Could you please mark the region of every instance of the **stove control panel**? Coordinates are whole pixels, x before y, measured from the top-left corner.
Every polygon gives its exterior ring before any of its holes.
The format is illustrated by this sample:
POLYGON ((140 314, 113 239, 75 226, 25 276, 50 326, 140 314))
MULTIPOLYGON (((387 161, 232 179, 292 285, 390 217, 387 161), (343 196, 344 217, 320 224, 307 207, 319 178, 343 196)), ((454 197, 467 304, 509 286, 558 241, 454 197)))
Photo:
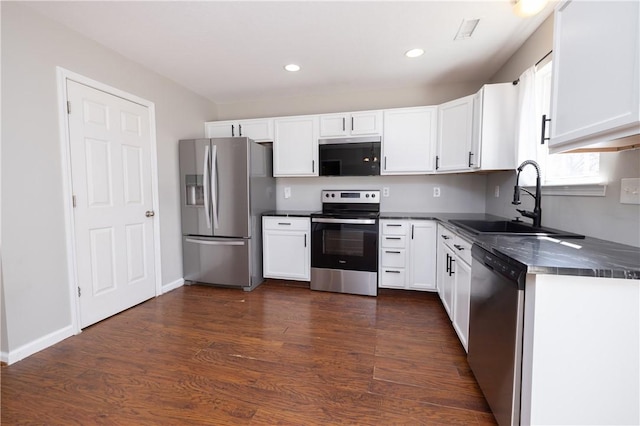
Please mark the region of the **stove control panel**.
POLYGON ((380 204, 380 190, 323 190, 321 193, 322 203, 369 203, 380 204))

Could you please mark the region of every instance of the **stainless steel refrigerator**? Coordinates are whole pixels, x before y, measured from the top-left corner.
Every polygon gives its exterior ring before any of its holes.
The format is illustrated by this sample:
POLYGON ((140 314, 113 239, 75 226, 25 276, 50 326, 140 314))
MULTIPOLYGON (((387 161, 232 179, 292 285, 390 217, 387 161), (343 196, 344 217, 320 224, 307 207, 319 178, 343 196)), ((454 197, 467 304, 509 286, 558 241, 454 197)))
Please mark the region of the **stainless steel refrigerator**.
POLYGON ((184 279, 188 281, 218 285, 240 287, 248 291, 262 283, 262 241, 261 216, 264 212, 275 209, 275 182, 272 171, 272 151, 270 147, 258 144, 248 138, 237 137, 229 138, 179 140, 179 158, 181 178, 181 208, 182 218, 184 279))

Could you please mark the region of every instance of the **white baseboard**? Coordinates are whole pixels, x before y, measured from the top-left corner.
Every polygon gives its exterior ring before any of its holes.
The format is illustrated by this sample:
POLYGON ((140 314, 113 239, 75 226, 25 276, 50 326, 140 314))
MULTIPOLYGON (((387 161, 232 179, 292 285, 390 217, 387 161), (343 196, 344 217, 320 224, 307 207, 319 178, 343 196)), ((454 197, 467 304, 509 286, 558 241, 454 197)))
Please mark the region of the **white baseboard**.
POLYGON ((162 294, 164 294, 170 291, 180 287, 184 285, 184 281, 185 282, 183 278, 179 278, 181 279, 176 280, 173 282, 166 284, 165 283, 162 287, 162 294))
POLYGON ((0 352, 0 362, 2 362, 8 364, 8 362, 9 356, 7 352, 1 351, 0 352))
POLYGON ((5 362, 10 365, 51 346, 69 337, 74 335, 74 329, 72 325, 70 325, 61 329, 21 346, 15 350, 8 353, 4 352, 0 353, 3 362, 5 362))

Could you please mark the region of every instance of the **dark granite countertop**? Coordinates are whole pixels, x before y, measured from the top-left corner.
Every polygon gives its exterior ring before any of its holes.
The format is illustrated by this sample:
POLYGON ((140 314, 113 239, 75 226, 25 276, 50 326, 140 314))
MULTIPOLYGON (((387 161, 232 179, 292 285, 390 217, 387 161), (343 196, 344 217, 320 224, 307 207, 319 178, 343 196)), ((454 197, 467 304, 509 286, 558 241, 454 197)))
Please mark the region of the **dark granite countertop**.
POLYGON ((314 211, 292 210, 276 210, 274 211, 268 211, 262 214, 262 216, 266 216, 287 217, 310 217, 311 214, 316 212, 314 211))
POLYGON ((506 256, 526 266, 528 273, 616 278, 633 279, 640 279, 640 248, 588 237, 584 239, 539 237, 497 236, 476 236, 475 243, 498 255, 506 256))
POLYGON ((498 255, 506 256, 526 266, 528 273, 634 279, 640 279, 640 248, 589 237, 582 239, 503 235, 475 235, 450 223, 451 220, 511 220, 503 217, 479 213, 471 213, 381 212, 380 219, 437 220, 469 240, 498 255))

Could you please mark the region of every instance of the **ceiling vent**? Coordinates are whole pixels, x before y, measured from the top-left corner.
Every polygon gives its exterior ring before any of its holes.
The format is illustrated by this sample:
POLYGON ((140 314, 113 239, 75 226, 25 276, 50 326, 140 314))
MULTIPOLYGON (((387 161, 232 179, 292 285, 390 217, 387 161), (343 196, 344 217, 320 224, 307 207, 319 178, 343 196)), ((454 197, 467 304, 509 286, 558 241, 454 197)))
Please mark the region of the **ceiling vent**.
POLYGON ((479 22, 479 19, 463 19, 459 29, 453 40, 460 40, 467 39, 471 37, 479 22))

